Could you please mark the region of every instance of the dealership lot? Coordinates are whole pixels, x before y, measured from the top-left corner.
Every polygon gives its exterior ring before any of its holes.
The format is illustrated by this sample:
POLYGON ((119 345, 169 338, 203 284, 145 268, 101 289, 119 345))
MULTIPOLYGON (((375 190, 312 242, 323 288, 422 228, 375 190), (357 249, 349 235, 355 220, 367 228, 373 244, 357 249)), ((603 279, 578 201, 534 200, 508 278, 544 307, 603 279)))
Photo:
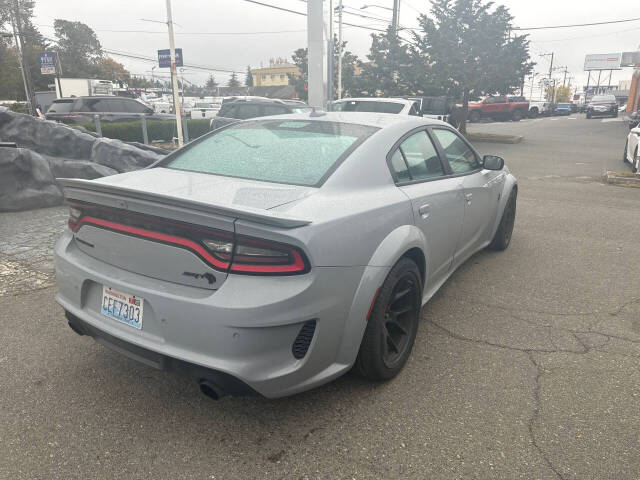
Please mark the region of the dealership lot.
POLYGON ((637 446, 640 440, 640 292, 638 288, 638 240, 640 236, 640 190, 603 185, 599 178, 605 169, 624 170, 621 159, 627 128, 623 121, 585 120, 583 115, 472 125, 471 131, 525 135, 525 141, 516 145, 478 144, 480 152, 502 155, 520 182, 518 213, 512 245, 505 253, 483 252, 471 258, 426 306, 411 360, 399 377, 389 383, 372 385, 351 374, 318 389, 286 399, 228 398, 215 402, 201 395, 194 381, 154 370, 127 359, 68 329, 61 309, 55 304, 49 245, 67 218, 64 208, 0 215, 0 388, 0 478, 216 478, 431 478, 580 479, 637 478, 640 474, 637 446))

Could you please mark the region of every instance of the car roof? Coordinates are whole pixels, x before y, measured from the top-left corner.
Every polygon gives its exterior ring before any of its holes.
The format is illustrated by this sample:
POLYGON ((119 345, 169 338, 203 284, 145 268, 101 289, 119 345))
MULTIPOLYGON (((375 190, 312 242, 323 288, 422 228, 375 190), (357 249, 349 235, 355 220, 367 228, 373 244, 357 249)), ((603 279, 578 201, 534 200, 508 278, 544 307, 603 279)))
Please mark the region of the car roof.
POLYGON ((392 114, 388 113, 358 112, 327 112, 316 110, 315 112, 277 115, 252 119, 245 121, 262 120, 293 120, 322 121, 352 124, 382 128, 393 125, 406 124, 407 128, 434 125, 451 127, 448 123, 430 118, 416 116, 392 114))
POLYGON ((375 102, 396 103, 406 105, 412 105, 416 100, 410 100, 402 98, 377 97, 376 97, 356 97, 352 98, 344 98, 331 103, 339 103, 353 101, 368 101, 375 102))

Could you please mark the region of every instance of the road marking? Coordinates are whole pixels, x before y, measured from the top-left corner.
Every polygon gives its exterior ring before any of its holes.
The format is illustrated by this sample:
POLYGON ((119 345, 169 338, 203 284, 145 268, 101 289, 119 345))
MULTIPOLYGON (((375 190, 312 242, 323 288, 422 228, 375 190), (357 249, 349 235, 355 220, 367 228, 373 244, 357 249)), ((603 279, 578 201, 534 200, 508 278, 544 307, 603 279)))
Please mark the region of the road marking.
POLYGON ((557 118, 551 118, 550 121, 556 121, 559 119, 557 118))
POLYGON ((607 122, 611 122, 624 121, 624 118, 620 117, 617 117, 613 118, 606 118, 601 120, 601 122, 605 123, 607 122))
POLYGON ((577 117, 568 117, 567 120, 577 120, 577 117))

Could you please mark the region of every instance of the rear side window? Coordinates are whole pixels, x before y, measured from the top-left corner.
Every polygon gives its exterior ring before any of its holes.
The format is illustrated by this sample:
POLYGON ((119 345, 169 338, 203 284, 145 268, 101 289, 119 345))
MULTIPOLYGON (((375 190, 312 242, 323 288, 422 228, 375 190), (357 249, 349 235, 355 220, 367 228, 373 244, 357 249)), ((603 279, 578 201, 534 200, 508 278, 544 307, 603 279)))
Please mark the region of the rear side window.
POLYGON ((278 105, 263 105, 264 111, 265 112, 261 115, 268 116, 285 114, 289 113, 286 107, 278 105))
POLYGON ((264 119, 247 122, 237 123, 219 130, 186 148, 162 165, 168 168, 263 181, 309 186, 320 186, 328 177, 336 166, 343 160, 361 143, 378 130, 374 127, 325 121, 277 120, 264 119))
POLYGON ((128 100, 120 100, 122 103, 124 108, 123 112, 132 113, 146 113, 148 110, 146 106, 135 100, 128 100))
POLYGON ((235 118, 240 119, 248 119, 258 117, 263 115, 262 105, 250 104, 241 104, 236 107, 235 118))
POLYGON ((72 111, 74 100, 72 99, 64 99, 62 100, 54 100, 52 104, 48 107, 47 113, 68 113, 72 111))
POLYGON ((410 181, 429 179, 445 175, 444 169, 433 144, 425 131, 421 131, 412 135, 402 142, 400 146, 393 156, 391 162, 397 178, 399 182, 405 181, 406 175, 402 169, 402 165, 397 154, 399 151, 404 162, 410 181))
POLYGON ((475 170, 479 168, 479 164, 476 155, 466 142, 460 138, 457 134, 450 130, 446 129, 433 129, 433 133, 440 144, 442 149, 448 160, 453 174, 464 174, 475 170))
POLYGON ((111 99, 95 98, 84 98, 80 107, 81 111, 88 112, 104 113, 108 113, 115 112, 113 103, 112 103, 111 99))

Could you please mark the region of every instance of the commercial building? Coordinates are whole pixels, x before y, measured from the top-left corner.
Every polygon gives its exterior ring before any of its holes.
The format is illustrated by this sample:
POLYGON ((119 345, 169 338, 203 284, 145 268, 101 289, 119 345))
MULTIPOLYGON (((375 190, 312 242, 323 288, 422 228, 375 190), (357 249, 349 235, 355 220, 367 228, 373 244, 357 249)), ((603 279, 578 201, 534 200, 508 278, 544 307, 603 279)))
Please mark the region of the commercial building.
POLYGON ((300 76, 300 69, 295 65, 287 62, 285 59, 279 58, 275 59, 270 59, 269 66, 250 70, 251 72, 254 86, 284 86, 289 84, 289 76, 292 75, 297 77, 300 76))

